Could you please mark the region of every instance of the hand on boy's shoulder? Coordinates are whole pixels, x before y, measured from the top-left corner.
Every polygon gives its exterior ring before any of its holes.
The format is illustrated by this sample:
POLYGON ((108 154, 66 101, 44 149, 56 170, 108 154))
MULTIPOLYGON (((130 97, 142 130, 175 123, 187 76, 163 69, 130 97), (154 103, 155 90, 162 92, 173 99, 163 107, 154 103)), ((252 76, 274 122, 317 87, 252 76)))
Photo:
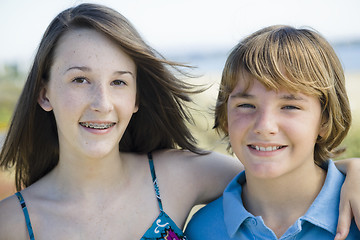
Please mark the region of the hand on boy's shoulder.
POLYGON ((198 196, 195 204, 202 204, 210 202, 220 196, 227 185, 231 180, 235 176, 244 168, 236 158, 226 155, 220 153, 212 152, 202 155, 197 154, 184 150, 168 150, 159 154, 159 159, 153 160, 161 162, 159 165, 167 169, 172 169, 173 177, 179 177, 178 178, 183 186, 193 186, 190 188, 187 187, 188 191, 197 191, 189 194, 199 195, 198 196))
POLYGON ((28 238, 25 220, 21 207, 17 198, 15 195, 13 195, 1 201, 0 202, 0 239, 5 240, 9 239, 10 240, 23 240, 28 238))
MULTIPOLYGON (((219 232, 223 232, 226 233, 226 228, 223 221, 224 215, 222 205, 223 199, 221 197, 207 205, 194 214, 187 226, 185 230, 185 234, 189 239, 194 240, 202 239, 213 240, 218 240, 219 232)), ((226 237, 225 235, 222 236, 226 237)))

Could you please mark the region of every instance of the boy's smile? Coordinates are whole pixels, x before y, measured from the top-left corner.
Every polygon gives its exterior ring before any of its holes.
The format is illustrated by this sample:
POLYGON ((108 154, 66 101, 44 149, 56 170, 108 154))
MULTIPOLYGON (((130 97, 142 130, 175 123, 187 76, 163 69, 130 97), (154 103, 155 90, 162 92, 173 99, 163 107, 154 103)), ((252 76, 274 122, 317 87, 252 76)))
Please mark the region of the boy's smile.
POLYGON ((248 176, 249 175, 260 178, 275 178, 304 166, 314 165, 314 148, 319 132, 321 120, 321 110, 320 101, 315 97, 299 93, 291 93, 281 89, 278 91, 268 89, 256 79, 250 79, 254 82, 248 90, 244 92, 245 87, 241 78, 229 97, 228 104, 228 129, 231 145, 233 151, 244 165, 248 176))

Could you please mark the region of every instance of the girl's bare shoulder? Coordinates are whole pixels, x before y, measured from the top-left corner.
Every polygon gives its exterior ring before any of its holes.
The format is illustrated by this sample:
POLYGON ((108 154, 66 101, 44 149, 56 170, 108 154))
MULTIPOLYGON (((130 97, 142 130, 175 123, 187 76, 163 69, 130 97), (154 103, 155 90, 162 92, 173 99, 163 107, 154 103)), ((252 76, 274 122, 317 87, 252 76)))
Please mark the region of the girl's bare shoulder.
POLYGON ((1 201, 0 202, 0 239, 9 239, 13 240, 22 239, 28 239, 25 220, 21 205, 19 201, 15 195, 13 195, 1 201))
POLYGON ((155 161, 161 162, 161 165, 166 165, 168 170, 170 166, 171 167, 175 168, 179 171, 184 170, 183 174, 187 175, 186 172, 192 172, 194 171, 198 173, 201 172, 206 173, 210 175, 215 174, 232 174, 237 173, 243 170, 243 166, 241 165, 240 161, 235 158, 231 156, 215 152, 208 152, 208 154, 200 155, 202 154, 196 154, 186 150, 177 150, 173 149, 173 150, 160 151, 155 153, 154 154, 155 161))
POLYGON ((203 155, 196 154, 185 150, 167 150, 159 152, 153 154, 156 167, 162 176, 166 176, 166 183, 172 187, 176 187, 179 189, 186 189, 187 196, 193 196, 196 198, 195 203, 198 204, 206 203, 220 196, 222 192, 230 180, 238 173, 244 169, 239 160, 231 156, 213 152, 203 155), (187 186, 193 186, 190 188, 187 186))

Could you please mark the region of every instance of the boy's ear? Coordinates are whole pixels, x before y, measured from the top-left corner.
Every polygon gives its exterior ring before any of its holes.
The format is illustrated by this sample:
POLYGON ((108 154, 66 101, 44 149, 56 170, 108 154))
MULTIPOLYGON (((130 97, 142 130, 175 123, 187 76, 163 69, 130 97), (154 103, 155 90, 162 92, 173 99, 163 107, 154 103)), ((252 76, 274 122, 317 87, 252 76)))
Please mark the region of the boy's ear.
POLYGON ((228 121, 226 121, 226 122, 223 126, 223 127, 227 134, 229 134, 228 127, 228 121))
POLYGON ((323 119, 320 126, 319 130, 319 134, 317 134, 321 137, 324 137, 327 131, 328 127, 328 122, 327 120, 323 118, 323 119))
POLYGON ((47 92, 46 87, 43 87, 40 92, 39 95, 38 99, 38 103, 44 110, 49 112, 49 111, 53 110, 52 106, 47 96, 47 92))
POLYGON ((325 129, 322 125, 319 131, 319 134, 318 134, 322 139, 324 137, 325 133, 325 129))

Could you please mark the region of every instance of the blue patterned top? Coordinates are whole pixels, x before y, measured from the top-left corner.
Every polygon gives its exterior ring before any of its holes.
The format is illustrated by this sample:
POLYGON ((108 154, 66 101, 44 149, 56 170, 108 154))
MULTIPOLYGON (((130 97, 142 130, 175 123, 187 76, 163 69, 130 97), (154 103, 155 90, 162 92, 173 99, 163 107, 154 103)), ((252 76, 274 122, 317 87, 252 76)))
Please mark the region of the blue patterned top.
POLYGON ((146 232, 140 240, 163 240, 161 239, 168 240, 187 240, 182 230, 180 230, 170 217, 166 214, 163 208, 156 176, 155 170, 151 153, 148 153, 148 156, 151 173, 155 191, 160 211, 159 215, 152 225, 146 232))
MULTIPOLYGON (((153 182, 156 196, 158 203, 160 212, 158 216, 151 226, 146 232, 140 240, 186 240, 183 231, 179 229, 172 219, 164 212, 161 199, 156 176, 155 170, 151 153, 148 153, 148 158, 153 182)), ((35 240, 34 234, 32 228, 29 214, 26 205, 25 201, 20 192, 18 192, 14 195, 16 195, 18 199, 23 210, 24 215, 29 235, 30 240, 35 240)))

